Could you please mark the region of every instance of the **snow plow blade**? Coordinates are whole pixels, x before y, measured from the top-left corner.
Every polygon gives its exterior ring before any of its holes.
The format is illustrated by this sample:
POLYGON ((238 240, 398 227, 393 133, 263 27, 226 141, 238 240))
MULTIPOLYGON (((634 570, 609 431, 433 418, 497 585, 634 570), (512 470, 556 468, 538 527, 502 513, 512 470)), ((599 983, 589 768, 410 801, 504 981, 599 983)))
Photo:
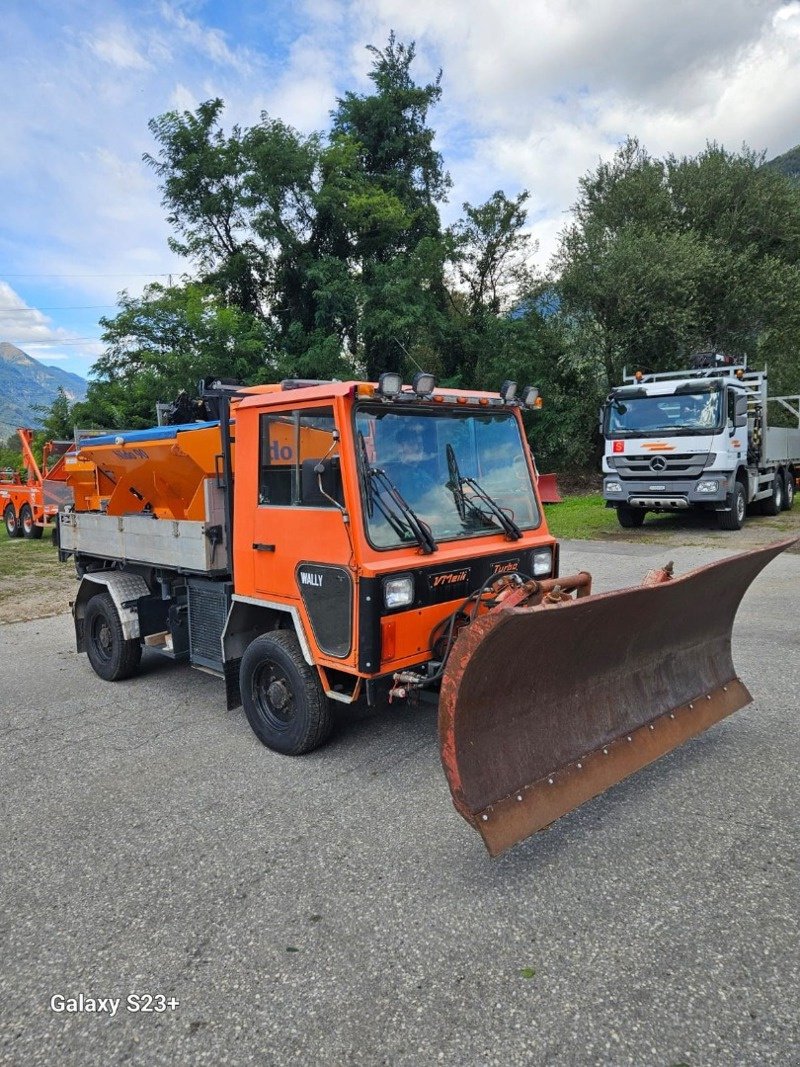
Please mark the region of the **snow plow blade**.
POLYGON ((750 584, 771 559, 796 542, 792 539, 725 559, 663 583, 529 607, 500 608, 481 616, 461 631, 453 647, 442 682, 439 707, 441 758, 456 809, 480 834, 493 857, 672 750, 752 700, 746 686, 736 677, 731 654, 731 633, 737 609, 750 584))

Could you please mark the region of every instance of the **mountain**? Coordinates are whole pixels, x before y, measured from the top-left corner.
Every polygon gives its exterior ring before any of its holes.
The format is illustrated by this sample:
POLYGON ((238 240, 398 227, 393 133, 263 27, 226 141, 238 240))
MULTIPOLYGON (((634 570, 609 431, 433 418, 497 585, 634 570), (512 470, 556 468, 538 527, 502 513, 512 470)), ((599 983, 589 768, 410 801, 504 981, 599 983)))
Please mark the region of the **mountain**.
POLYGON ((4 441, 19 426, 39 426, 42 418, 33 410, 37 406, 50 407, 57 394, 60 385, 71 401, 81 400, 85 398, 87 382, 79 376, 56 367, 45 365, 12 344, 0 341, 0 441, 4 441))
POLYGON ((763 166, 777 170, 796 182, 800 181, 800 144, 783 154, 776 157, 766 162, 763 166))

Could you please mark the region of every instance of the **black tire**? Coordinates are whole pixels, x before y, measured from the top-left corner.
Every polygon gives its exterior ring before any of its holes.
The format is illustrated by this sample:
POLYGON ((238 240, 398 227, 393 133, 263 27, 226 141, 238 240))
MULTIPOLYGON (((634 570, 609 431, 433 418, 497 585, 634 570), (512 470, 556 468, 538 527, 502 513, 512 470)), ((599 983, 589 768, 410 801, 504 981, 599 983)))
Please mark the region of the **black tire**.
POLYGON ((637 528, 642 526, 644 521, 646 512, 641 508, 633 508, 627 505, 621 504, 616 507, 618 523, 625 529, 637 528))
POLYGON ((15 538, 22 536, 22 529, 20 524, 13 504, 9 503, 4 510, 3 516, 8 538, 15 538))
POLYGON ((791 510, 793 506, 795 494, 795 475, 793 471, 787 468, 784 473, 784 483, 783 510, 791 510))
POLYGON ((760 501, 761 513, 768 516, 777 516, 783 508, 784 484, 784 480, 782 474, 776 470, 773 480, 772 495, 768 498, 760 501))
POLYGON ((20 510, 19 517, 19 525, 25 539, 41 539, 44 528, 35 524, 32 510, 29 504, 24 504, 20 510))
POLYGON ((733 531, 740 530, 744 523, 747 510, 746 492, 742 483, 737 480, 732 493, 732 505, 730 510, 717 512, 718 526, 721 530, 733 531))
POLYGON ((94 671, 102 678, 108 681, 119 681, 132 675, 139 665, 141 657, 141 645, 138 639, 125 639, 116 606, 107 591, 94 595, 88 602, 84 619, 84 637, 87 654, 94 671))
POLYGON ((244 709, 252 729, 261 742, 272 750, 288 755, 298 755, 309 752, 318 747, 328 738, 332 727, 332 712, 330 702, 323 691, 317 671, 305 662, 296 635, 287 631, 274 631, 255 638, 245 651, 240 667, 240 690, 244 709))

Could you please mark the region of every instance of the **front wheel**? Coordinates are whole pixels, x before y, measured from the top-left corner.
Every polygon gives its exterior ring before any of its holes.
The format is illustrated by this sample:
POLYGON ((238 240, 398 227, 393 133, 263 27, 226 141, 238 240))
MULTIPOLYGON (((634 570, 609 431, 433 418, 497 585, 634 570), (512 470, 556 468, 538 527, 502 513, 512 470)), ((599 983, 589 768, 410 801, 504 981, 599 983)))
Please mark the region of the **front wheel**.
POLYGON ((13 504, 9 503, 4 510, 3 516, 8 538, 15 538, 21 536, 22 530, 13 504))
POLYGON ((626 529, 642 527, 645 517, 645 510, 641 508, 634 508, 621 504, 616 507, 618 521, 621 526, 626 529))
POLYGON ((287 631, 274 631, 255 638, 244 652, 240 667, 240 690, 244 709, 252 729, 264 745, 283 754, 298 755, 312 751, 326 740, 332 728, 332 716, 330 702, 323 691, 318 674, 304 659, 296 635, 287 631))
POLYGON ((26 504, 20 509, 19 522, 23 535, 25 539, 40 539, 42 536, 43 528, 35 523, 33 513, 29 504, 26 504))
POLYGON ((138 640, 125 638, 118 612, 111 596, 106 591, 94 595, 88 602, 84 619, 84 635, 87 654, 94 671, 104 680, 117 681, 129 677, 138 667, 141 657, 141 645, 138 640))
POLYGON ((793 471, 787 468, 784 473, 785 473, 783 504, 783 510, 790 510, 793 506, 795 494, 795 475, 793 471))
POLYGON ((718 527, 723 530, 733 531, 741 529, 744 523, 747 505, 745 489, 742 483, 737 480, 732 493, 732 505, 730 511, 721 511, 717 513, 718 527))

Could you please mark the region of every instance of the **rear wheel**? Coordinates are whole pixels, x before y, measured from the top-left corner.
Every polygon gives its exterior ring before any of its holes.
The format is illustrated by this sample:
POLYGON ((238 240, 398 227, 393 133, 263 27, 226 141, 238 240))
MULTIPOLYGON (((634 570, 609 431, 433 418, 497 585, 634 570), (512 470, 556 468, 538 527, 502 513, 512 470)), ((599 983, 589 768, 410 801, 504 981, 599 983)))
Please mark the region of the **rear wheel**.
POLYGON ((109 681, 117 681, 129 677, 138 667, 141 657, 141 646, 138 639, 126 639, 116 606, 108 592, 103 592, 92 597, 87 606, 84 621, 84 635, 87 654, 93 668, 100 677, 109 681))
POLYGON ((634 508, 621 504, 616 507, 618 522, 622 527, 628 529, 641 527, 644 521, 645 515, 645 510, 641 508, 634 508))
POLYGON ((763 515, 774 516, 779 514, 783 507, 784 491, 784 480, 781 471, 776 471, 773 478, 772 493, 770 497, 761 501, 761 511, 763 515))
POLYGON ((27 539, 41 539, 43 528, 35 523, 32 510, 29 504, 25 504, 20 510, 19 518, 19 522, 23 535, 27 539))
POLYGON ((745 520, 747 505, 745 489, 741 482, 737 480, 732 493, 732 505, 730 511, 721 511, 717 513, 718 525, 719 529, 732 531, 741 529, 745 520))
POLYGON ((787 468, 784 473, 785 477, 784 486, 783 509, 790 510, 793 506, 795 494, 795 475, 793 471, 787 468))
POLYGON ((21 536, 22 532, 14 506, 9 503, 4 510, 3 516, 7 534, 9 538, 15 538, 21 536))
POLYGON ((299 755, 315 749, 327 739, 333 726, 330 702, 323 691, 318 674, 304 659, 296 635, 287 631, 275 631, 255 638, 244 652, 240 668, 240 690, 244 709, 251 727, 263 744, 276 751, 288 755, 299 755))

